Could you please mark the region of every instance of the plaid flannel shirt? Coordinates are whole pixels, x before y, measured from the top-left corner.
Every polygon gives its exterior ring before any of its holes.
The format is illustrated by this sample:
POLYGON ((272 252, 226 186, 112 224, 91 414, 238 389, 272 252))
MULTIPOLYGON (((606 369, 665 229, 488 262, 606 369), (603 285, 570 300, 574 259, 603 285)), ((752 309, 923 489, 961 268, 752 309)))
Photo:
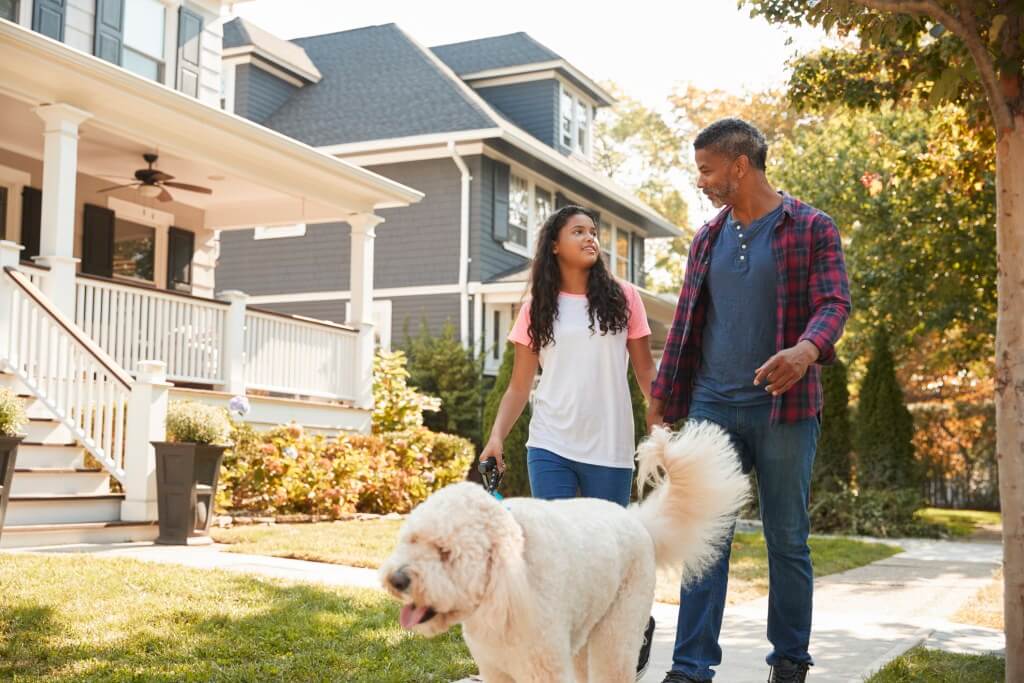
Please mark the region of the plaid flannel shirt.
MULTIPOLYGON (((834 345, 840 337, 852 308, 840 237, 834 222, 824 213, 783 192, 783 216, 773 233, 772 246, 777 268, 777 312, 776 351, 792 347, 804 339, 813 343, 819 351, 819 359, 798 382, 782 395, 772 398, 771 424, 794 422, 818 415, 821 408, 822 396, 819 364, 829 364, 835 361, 834 345)), ((731 209, 727 207, 698 231, 691 244, 683 285, 657 376, 652 387, 652 397, 665 401, 665 422, 671 424, 688 415, 694 379, 701 363, 701 346, 709 296, 704 285, 710 262, 711 249, 731 209)))

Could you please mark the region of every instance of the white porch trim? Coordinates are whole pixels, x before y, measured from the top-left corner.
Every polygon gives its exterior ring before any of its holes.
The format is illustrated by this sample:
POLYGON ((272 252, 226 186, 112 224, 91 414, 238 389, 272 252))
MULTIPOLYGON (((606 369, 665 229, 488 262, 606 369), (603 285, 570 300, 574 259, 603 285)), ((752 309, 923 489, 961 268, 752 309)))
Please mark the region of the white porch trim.
MULTIPOLYGON (((270 295, 256 295, 250 297, 249 304, 258 305, 276 303, 299 303, 338 300, 348 300, 352 297, 349 290, 323 290, 311 292, 270 295)), ((459 284, 445 285, 417 286, 392 288, 377 288, 372 290, 373 299, 444 294, 459 294, 461 290, 459 284)), ((478 283, 469 283, 471 294, 473 285, 478 283)))

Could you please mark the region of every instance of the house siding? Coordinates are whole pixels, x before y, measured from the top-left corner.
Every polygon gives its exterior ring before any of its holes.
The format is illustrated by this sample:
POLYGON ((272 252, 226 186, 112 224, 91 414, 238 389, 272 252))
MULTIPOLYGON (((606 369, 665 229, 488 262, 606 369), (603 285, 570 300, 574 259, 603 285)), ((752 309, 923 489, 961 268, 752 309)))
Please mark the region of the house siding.
POLYGON ((235 113, 256 122, 262 123, 296 92, 298 88, 251 64, 240 64, 235 67, 235 113))
MULTIPOLYGON (((374 288, 384 288, 457 284, 458 280, 460 194, 460 175, 452 159, 431 160, 372 167, 368 169, 426 193, 422 201, 409 207, 377 211, 386 221, 376 228, 374 275, 374 288)), ((350 284, 350 227, 345 223, 307 225, 306 235, 302 237, 254 241, 252 230, 222 232, 217 277, 218 289, 238 289, 253 295, 302 293, 322 291, 348 291, 350 284)))
POLYGON ((69 0, 66 7, 64 42, 67 45, 89 54, 93 54, 95 25, 96 0, 69 0))
POLYGON ((478 88, 476 92, 514 123, 525 130, 545 144, 557 149, 556 140, 558 129, 559 83, 554 79, 506 85, 478 88))
MULTIPOLYGON (((205 104, 216 108, 220 108, 222 63, 223 25, 219 16, 194 3, 184 3, 187 8, 203 18, 203 28, 200 38, 201 55, 198 99, 205 104)), ((177 37, 177 22, 173 34, 177 37)), ((176 11, 173 20, 178 21, 176 11)))

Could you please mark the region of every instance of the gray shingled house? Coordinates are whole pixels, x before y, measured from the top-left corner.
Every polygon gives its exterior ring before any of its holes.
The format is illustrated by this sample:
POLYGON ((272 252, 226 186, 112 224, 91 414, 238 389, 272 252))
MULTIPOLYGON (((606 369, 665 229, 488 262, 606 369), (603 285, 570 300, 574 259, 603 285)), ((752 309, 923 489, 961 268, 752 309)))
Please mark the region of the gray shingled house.
MULTIPOLYGON (((374 316, 381 345, 402 344, 405 330, 417 331, 422 319, 436 332, 447 320, 454 324, 464 344, 488 350, 488 371, 495 371, 503 341, 523 296, 536 228, 547 214, 564 203, 577 203, 599 211, 602 249, 614 273, 643 287, 645 239, 678 236, 679 229, 594 168, 591 162, 593 121, 597 110, 614 102, 604 89, 557 54, 522 32, 426 49, 394 23, 285 41, 239 18, 224 28, 224 108, 281 133, 426 193, 422 203, 399 211, 377 207, 387 224, 375 239, 374 316)), ((222 234, 216 276, 219 287, 246 291, 254 304, 283 312, 342 322, 347 319, 349 238, 346 225, 309 223, 290 225, 266 225, 222 234)), ((644 291, 657 354, 673 312, 672 303, 644 291)))

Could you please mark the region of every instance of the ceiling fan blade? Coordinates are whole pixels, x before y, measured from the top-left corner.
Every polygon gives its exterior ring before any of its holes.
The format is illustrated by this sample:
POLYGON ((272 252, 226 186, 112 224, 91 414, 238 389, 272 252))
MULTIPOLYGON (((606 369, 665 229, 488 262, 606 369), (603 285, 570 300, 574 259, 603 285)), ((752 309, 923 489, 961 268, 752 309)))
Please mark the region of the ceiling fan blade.
POLYGON ((136 182, 137 183, 132 183, 105 188, 98 191, 99 193, 103 193, 126 188, 135 187, 141 184, 136 182))
POLYGON ((173 180, 174 176, 170 175, 158 170, 153 170, 151 176, 151 182, 162 182, 166 181, 173 180))
POLYGON ((157 197, 158 201, 165 202, 173 200, 172 196, 165 188, 161 188, 161 193, 157 197))
POLYGON ((177 182, 163 182, 162 184, 167 186, 194 192, 208 194, 212 194, 212 190, 208 188, 177 182))

